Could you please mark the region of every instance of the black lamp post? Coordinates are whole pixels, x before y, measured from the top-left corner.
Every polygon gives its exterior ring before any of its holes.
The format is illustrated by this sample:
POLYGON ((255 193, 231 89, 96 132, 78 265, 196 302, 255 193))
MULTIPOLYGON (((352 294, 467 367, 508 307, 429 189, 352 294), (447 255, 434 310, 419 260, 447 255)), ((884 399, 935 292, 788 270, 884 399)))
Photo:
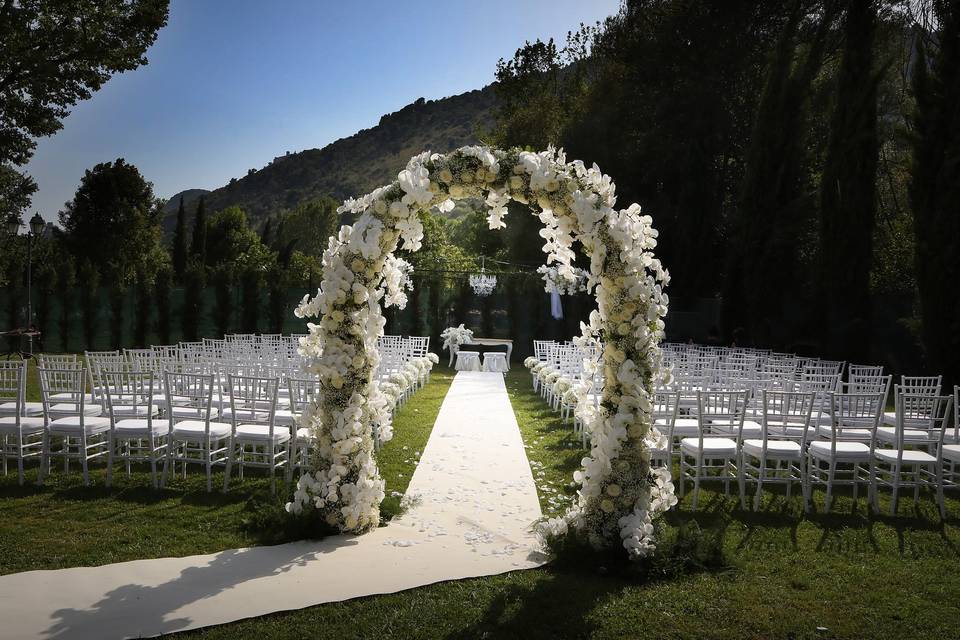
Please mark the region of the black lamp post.
MULTIPOLYGON (((27 329, 29 333, 33 327, 32 302, 32 246, 34 238, 39 236, 42 232, 45 226, 45 222, 38 212, 29 221, 27 237, 28 262, 27 267, 27 292, 28 296, 27 303, 27 329)), ((17 234, 22 223, 19 217, 12 213, 7 219, 6 224, 6 228, 9 234, 13 235, 17 234)), ((33 335, 28 333, 28 339, 30 346, 30 357, 33 353, 33 335)))

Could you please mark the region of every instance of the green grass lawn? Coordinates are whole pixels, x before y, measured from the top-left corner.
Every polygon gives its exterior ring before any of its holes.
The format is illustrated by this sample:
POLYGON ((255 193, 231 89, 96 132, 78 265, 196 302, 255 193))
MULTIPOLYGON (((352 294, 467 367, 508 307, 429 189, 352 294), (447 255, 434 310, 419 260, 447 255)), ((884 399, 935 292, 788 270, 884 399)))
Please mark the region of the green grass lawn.
MULTIPOLYGON (((90 486, 84 488, 78 465, 74 462, 68 475, 58 465, 42 487, 36 487, 36 462, 29 466, 25 486, 18 486, 15 463, 11 474, 0 476, 0 575, 29 570, 98 565, 135 559, 189 555, 280 541, 276 531, 260 531, 248 525, 257 507, 274 504, 265 474, 248 470, 242 482, 234 475, 228 494, 205 492, 205 474, 200 466, 191 466, 185 479, 171 479, 163 491, 152 489, 148 465, 138 465, 129 479, 118 464, 112 489, 105 488, 105 467, 101 464, 93 467, 90 486)), ((382 510, 388 518, 399 510, 399 497, 406 489, 453 376, 442 370, 433 372, 430 384, 415 395, 413 400, 399 410, 395 418, 395 436, 378 454, 387 494, 382 510)), ((33 376, 33 385, 28 391, 28 400, 40 399, 33 376)), ((215 474, 213 487, 222 487, 222 471, 215 474)))
MULTIPOLYGON (((804 516, 798 497, 767 496, 758 513, 740 511, 735 499, 714 491, 704 491, 698 514, 689 513, 689 498, 670 517, 665 535, 670 536, 681 523, 697 522, 706 535, 720 539, 728 562, 723 568, 643 583, 616 571, 606 571, 593 564, 555 566, 485 578, 443 583, 400 593, 352 600, 180 634, 184 638, 222 639, 255 636, 264 640, 306 638, 791 638, 957 638, 960 611, 960 501, 949 500, 950 518, 942 524, 931 499, 925 495, 917 513, 909 500, 903 503, 897 517, 871 516, 855 509, 849 496, 838 497, 833 514, 804 516)), ((574 493, 568 483, 583 454, 569 425, 563 425, 532 391, 528 372, 515 369, 506 380, 546 513, 557 513, 574 493)))
MULTIPOLYGON (((705 490, 698 514, 689 512, 689 497, 668 518, 664 537, 671 538, 679 527, 695 521, 706 536, 720 540, 726 559, 725 566, 647 582, 591 561, 435 585, 399 593, 319 606, 180 634, 184 638, 380 638, 958 638, 960 605, 960 501, 951 497, 947 522, 941 522, 932 499, 924 494, 918 511, 905 499, 897 516, 872 516, 841 493, 831 515, 804 515, 799 497, 770 492, 758 513, 740 510, 736 500, 720 491, 705 490)), ((180 485, 167 496, 124 484, 113 490, 79 488, 76 474, 63 487, 17 489, 14 475, 0 484, 0 502, 7 517, 0 520, 0 564, 5 572, 213 550, 193 548, 214 537, 216 549, 258 542, 241 527, 246 496, 263 488, 263 479, 246 480, 227 496, 200 492, 200 474, 193 472, 187 486, 180 485)), ((545 514, 561 512, 575 492, 568 484, 583 455, 570 425, 563 425, 532 390, 528 373, 519 366, 506 378, 545 514)), ((418 394, 398 414, 395 439, 378 455, 389 492, 404 490, 452 376, 435 370, 432 385, 418 394)), ((822 493, 815 494, 816 502, 822 508, 822 493)), ((889 504, 881 493, 884 515, 889 504)))

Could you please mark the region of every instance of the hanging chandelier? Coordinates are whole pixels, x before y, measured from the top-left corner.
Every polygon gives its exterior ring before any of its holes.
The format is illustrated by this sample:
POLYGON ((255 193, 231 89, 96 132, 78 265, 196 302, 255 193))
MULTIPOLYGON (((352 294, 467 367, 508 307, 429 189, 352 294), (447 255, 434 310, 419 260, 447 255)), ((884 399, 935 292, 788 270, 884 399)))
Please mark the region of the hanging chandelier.
POLYGON ((485 273, 485 259, 481 256, 481 268, 480 273, 474 273, 469 276, 469 283, 475 294, 482 297, 489 296, 494 290, 497 283, 497 279, 495 275, 489 275, 485 273))

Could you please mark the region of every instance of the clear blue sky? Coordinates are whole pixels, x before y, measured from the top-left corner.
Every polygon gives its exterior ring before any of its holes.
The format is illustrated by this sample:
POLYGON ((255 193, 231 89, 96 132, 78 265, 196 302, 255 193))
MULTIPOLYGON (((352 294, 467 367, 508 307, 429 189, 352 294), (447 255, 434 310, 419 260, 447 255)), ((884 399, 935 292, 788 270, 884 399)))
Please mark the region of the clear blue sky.
POLYGON ((618 11, 619 0, 408 0, 404 2, 375 0, 171 0, 169 21, 148 53, 149 65, 114 77, 93 98, 76 106, 57 135, 41 140, 28 170, 40 186, 31 207, 50 221, 72 196, 85 168, 121 157, 138 166, 160 197, 167 197, 187 188, 216 188, 285 152, 318 147, 376 124, 382 114, 394 111, 420 97, 435 99, 482 87, 492 81, 498 58, 511 56, 526 40, 560 38, 583 22, 592 23, 618 11))

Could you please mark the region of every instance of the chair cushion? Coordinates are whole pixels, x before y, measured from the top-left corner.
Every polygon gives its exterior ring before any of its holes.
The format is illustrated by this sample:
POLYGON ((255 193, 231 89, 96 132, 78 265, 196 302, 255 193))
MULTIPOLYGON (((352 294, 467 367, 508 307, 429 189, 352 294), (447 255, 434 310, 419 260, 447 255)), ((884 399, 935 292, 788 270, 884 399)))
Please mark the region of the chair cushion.
MULTIPOLYGON (((737 453, 737 444, 733 439, 720 437, 705 437, 703 440, 703 451, 704 457, 710 458, 715 457, 734 457, 737 453)), ((691 455, 695 455, 700 452, 700 447, 698 438, 683 438, 681 441, 681 450, 691 455)))
MULTIPOLYGON (((270 431, 269 427, 265 425, 245 425, 241 424, 236 427, 235 441, 253 441, 262 442, 271 440, 270 431)), ((275 426, 272 438, 273 442, 287 442, 290 438, 290 430, 284 427, 279 427, 275 426)))
POLYGON ((160 405, 155 404, 148 408, 145 404, 143 405, 114 405, 112 408, 113 415, 117 417, 138 417, 145 416, 149 413, 154 416, 158 415, 160 409, 160 405))
MULTIPOLYGON (((68 416, 50 421, 49 430, 51 434, 77 434, 81 432, 81 416, 68 416)), ((110 419, 103 417, 84 417, 82 426, 84 431, 89 435, 109 431, 110 427, 110 419)))
MULTIPOLYGON (((869 446, 860 442, 846 441, 838 441, 836 444, 836 459, 843 461, 861 461, 870 459, 870 450, 869 446)), ((816 441, 809 444, 809 451, 812 456, 818 459, 825 460, 829 460, 831 456, 831 442, 816 441)))
MULTIPOLYGON (((858 442, 870 442, 872 438, 870 429, 866 428, 850 427, 845 427, 840 430, 838 438, 840 440, 858 442)), ((831 424, 818 426, 818 436, 829 439, 833 437, 834 430, 831 424)))
MULTIPOLYGON (((695 418, 676 418, 674 425, 674 429, 673 433, 674 437, 687 436, 696 436, 699 431, 699 421, 695 418)), ((658 428, 662 427, 661 432, 667 434, 668 419, 657 419, 654 423, 658 428)))
POLYGON ((288 409, 278 409, 275 413, 275 422, 277 425, 288 426, 292 426, 294 423, 294 417, 293 412, 288 409))
POLYGON ((943 459, 951 462, 960 463, 960 444, 951 444, 942 446, 942 457, 943 459))
MULTIPOLYGON (((133 436, 138 434, 143 435, 149 435, 150 431, 148 424, 148 420, 144 418, 127 418, 116 422, 114 426, 115 434, 121 437, 133 436)), ((165 420, 153 420, 152 425, 153 435, 166 435, 169 431, 169 423, 165 420)))
MULTIPOLYGON (((175 424, 173 428, 173 435, 180 438, 197 439, 204 437, 206 425, 203 420, 183 420, 175 424)), ((217 422, 210 422, 209 427, 210 439, 224 439, 230 436, 232 427, 229 424, 217 422)))
MULTIPOLYGON (((60 403, 58 404, 54 404, 49 407, 49 410, 52 415, 57 414, 66 415, 78 413, 78 406, 72 403, 60 403)), ((103 412, 102 407, 98 404, 85 404, 83 411, 86 416, 98 416, 103 412)))
MULTIPOLYGON (((33 417, 20 417, 20 428, 23 433, 35 433, 42 432, 45 426, 45 422, 43 418, 33 417)), ((9 435, 17 434, 16 418, 15 416, 0 417, 0 434, 9 435)))
MULTIPOLYGON (((38 416, 43 414, 43 406, 42 402, 24 402, 21 408, 23 416, 38 416)), ((7 402, 0 404, 0 415, 10 415, 16 411, 16 402, 7 402)))
MULTIPOLYGON (((203 419, 205 411, 194 407, 174 406, 171 412, 174 417, 181 418, 190 418, 203 419)), ((211 406, 210 415, 211 418, 218 416, 218 410, 216 406, 211 406)))
MULTIPOLYGON (((781 423, 780 424, 768 425, 768 434, 780 436, 784 436, 790 438, 800 438, 802 434, 803 428, 801 423, 794 424, 788 423, 785 425, 781 423)), ((811 424, 807 428, 807 437, 812 438, 816 437, 818 433, 817 427, 811 424)))
MULTIPOLYGON (((49 400, 54 401, 73 401, 74 394, 69 392, 64 392, 60 393, 52 394, 49 398, 49 400)), ((97 402, 97 401, 92 394, 85 394, 84 398, 85 403, 93 403, 97 402)))
MULTIPOLYGON (((919 463, 934 464, 938 461, 936 458, 925 451, 904 449, 903 451, 902 462, 909 464, 915 464, 919 463)), ((891 463, 897 461, 898 457, 898 450, 894 449, 878 449, 875 449, 875 455, 878 460, 891 463)))
MULTIPOLYGON (((768 439, 767 448, 767 458, 784 459, 801 459, 802 455, 801 447, 799 443, 791 440, 776 440, 768 439)), ((748 439, 743 442, 743 451, 757 458, 762 457, 763 443, 762 439, 748 439)))
MULTIPOLYGON (((939 432, 905 428, 904 431, 904 442, 911 443, 924 443, 935 442, 939 437, 939 432)), ((877 439, 884 442, 897 443, 897 435, 895 427, 878 427, 877 432, 877 439)))
MULTIPOLYGON (((762 434, 762 427, 759 423, 745 419, 742 429, 742 434, 744 438, 759 438, 762 434)), ((717 425, 711 425, 711 433, 714 433, 733 436, 737 436, 737 427, 726 424, 721 424, 717 425)))

